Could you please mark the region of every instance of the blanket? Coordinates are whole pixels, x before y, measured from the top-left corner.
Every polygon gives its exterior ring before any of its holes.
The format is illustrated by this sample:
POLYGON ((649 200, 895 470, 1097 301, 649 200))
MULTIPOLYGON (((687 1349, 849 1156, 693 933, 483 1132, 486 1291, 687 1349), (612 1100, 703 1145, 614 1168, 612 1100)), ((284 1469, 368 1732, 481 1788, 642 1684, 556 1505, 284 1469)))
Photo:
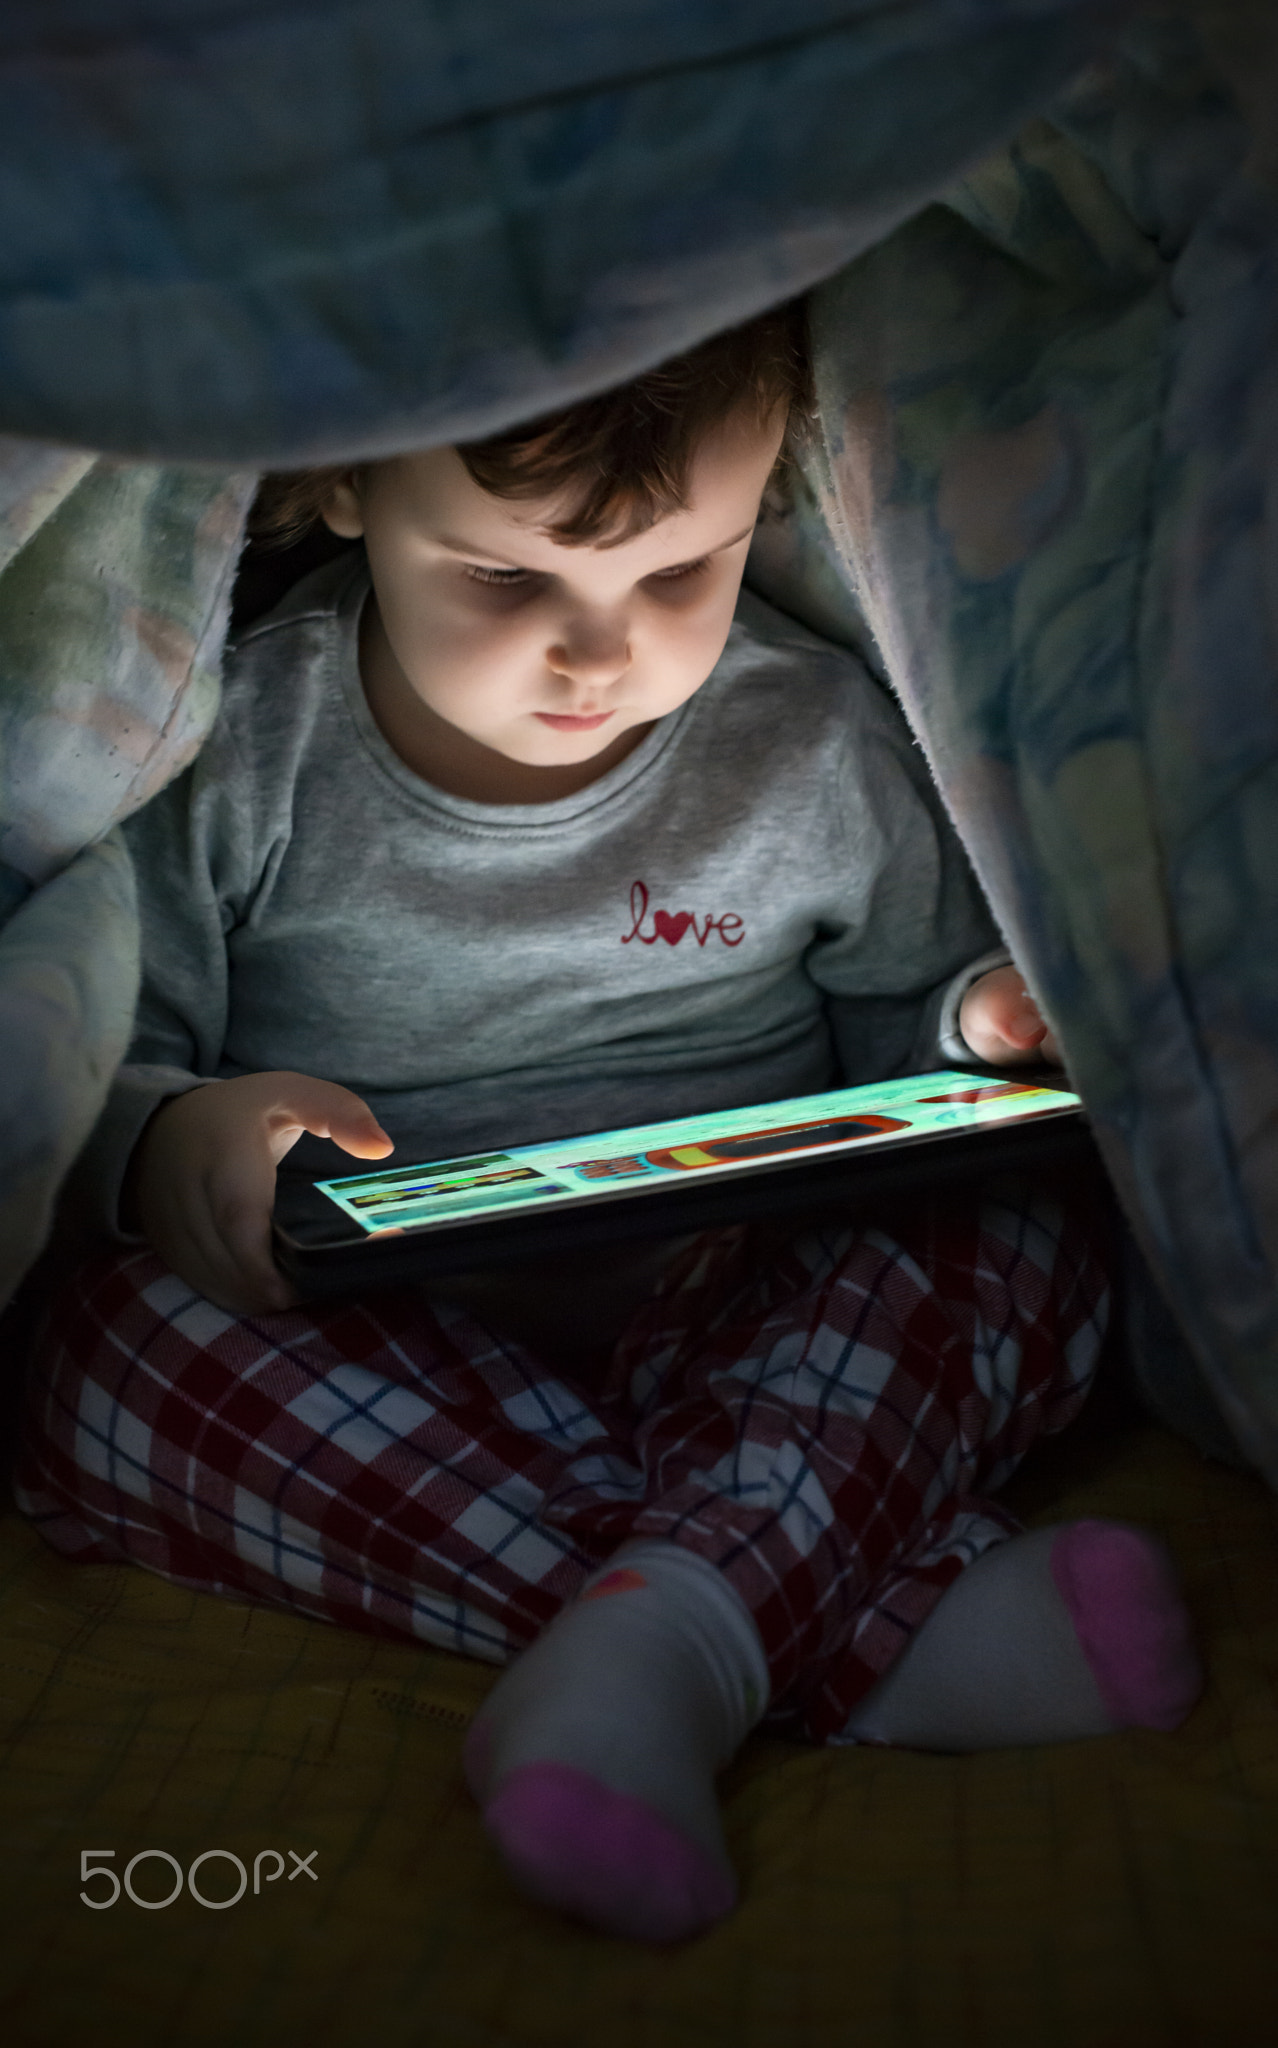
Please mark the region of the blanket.
POLYGON ((1274 493, 1278 456, 1278 25, 1266 0, 1184 0, 1134 11, 1049 0, 809 1, 781 27, 766 8, 614 9, 597 37, 570 0, 511 0, 498 36, 488 14, 329 3, 244 16, 203 0, 142 10, 100 5, 97 35, 70 35, 68 1, 15 16, 0 39, 0 136, 44 166, 59 128, 76 139, 61 185, 40 184, 0 261, 0 424, 138 454, 221 456, 220 469, 85 456, 9 441, 0 513, 0 879, 0 1295, 32 1258, 126 1037, 136 941, 128 875, 110 828, 187 759, 211 719, 228 584, 253 476, 229 463, 391 447, 491 426, 612 379, 813 279, 820 412, 776 592, 800 614, 867 647, 915 725, 1004 929, 1058 1032, 1135 1234, 1134 1287, 1171 1335, 1148 1352, 1151 1380, 1209 1381, 1207 1436, 1219 1416, 1252 1463, 1278 1479, 1278 928, 1274 493), (388 62, 396 32, 420 62, 388 62), (119 232, 96 232, 106 192, 119 232))
MULTIPOLYGON (((858 603, 844 631, 867 629, 920 737, 1013 951, 1056 1029, 1140 1246, 1241 1446, 1278 1483, 1278 504, 1278 17, 1252 11, 1253 38, 1214 49, 1184 15, 1155 14, 996 156, 814 296, 821 417, 805 500, 819 573, 833 555, 858 603)), ((791 549, 791 601, 803 609, 803 539, 791 549)))

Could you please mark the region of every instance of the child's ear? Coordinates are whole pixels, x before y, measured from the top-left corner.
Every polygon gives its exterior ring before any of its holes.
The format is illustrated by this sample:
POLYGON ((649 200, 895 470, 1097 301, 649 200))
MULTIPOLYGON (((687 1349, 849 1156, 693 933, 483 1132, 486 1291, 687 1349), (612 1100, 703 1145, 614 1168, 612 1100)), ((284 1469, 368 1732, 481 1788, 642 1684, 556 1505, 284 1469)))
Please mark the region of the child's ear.
POLYGON ((353 539, 362 537, 364 530, 362 499, 358 470, 347 471, 335 484, 320 510, 320 516, 331 531, 340 538, 353 539))

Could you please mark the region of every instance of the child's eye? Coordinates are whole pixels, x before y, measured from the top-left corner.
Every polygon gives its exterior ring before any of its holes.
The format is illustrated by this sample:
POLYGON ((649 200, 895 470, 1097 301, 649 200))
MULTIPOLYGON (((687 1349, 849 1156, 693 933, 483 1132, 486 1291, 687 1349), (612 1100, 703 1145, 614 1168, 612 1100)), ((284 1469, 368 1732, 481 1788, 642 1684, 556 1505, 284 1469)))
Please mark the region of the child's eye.
POLYGON ((688 578, 706 570, 710 564, 708 556, 654 573, 650 580, 668 582, 688 578))
POLYGON ((476 564, 466 564, 465 573, 470 579, 486 585, 507 587, 531 580, 530 572, 517 568, 505 568, 489 567, 476 564))

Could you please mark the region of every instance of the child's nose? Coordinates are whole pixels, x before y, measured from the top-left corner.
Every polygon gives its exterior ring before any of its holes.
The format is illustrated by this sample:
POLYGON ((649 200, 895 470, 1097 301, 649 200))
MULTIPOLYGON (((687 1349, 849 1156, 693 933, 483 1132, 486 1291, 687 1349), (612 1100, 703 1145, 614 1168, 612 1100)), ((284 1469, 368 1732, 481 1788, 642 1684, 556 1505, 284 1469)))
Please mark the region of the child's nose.
POLYGON ((618 679, 630 666, 632 656, 625 622, 606 623, 601 621, 564 634, 547 648, 547 661, 552 671, 580 684, 603 687, 618 679))

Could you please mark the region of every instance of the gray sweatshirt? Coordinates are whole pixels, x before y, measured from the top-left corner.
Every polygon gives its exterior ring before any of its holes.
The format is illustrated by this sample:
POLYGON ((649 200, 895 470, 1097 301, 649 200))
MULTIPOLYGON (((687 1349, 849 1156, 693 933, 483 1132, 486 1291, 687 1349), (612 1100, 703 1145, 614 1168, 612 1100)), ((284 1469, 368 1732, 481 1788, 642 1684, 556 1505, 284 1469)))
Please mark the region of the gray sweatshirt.
MULTIPOLYGON (((941 1044, 942 1012, 997 939, 972 874, 899 712, 859 663, 752 597, 743 597, 724 655, 697 696, 658 723, 629 757, 584 791, 549 804, 498 806, 465 801, 429 786, 396 757, 372 718, 359 682, 356 632, 368 581, 361 553, 312 575, 231 651, 219 723, 192 768, 127 825, 141 898, 145 974, 134 1043, 82 1164, 81 1187, 101 1228, 116 1229, 119 1181, 145 1120, 163 1099, 207 1079, 289 1068, 343 1083, 369 1102, 406 1161, 770 1099, 946 1063, 962 1047, 941 1044)), ((328 1144, 304 1138, 287 1163, 292 1171, 353 1171, 355 1164, 328 1144)))

